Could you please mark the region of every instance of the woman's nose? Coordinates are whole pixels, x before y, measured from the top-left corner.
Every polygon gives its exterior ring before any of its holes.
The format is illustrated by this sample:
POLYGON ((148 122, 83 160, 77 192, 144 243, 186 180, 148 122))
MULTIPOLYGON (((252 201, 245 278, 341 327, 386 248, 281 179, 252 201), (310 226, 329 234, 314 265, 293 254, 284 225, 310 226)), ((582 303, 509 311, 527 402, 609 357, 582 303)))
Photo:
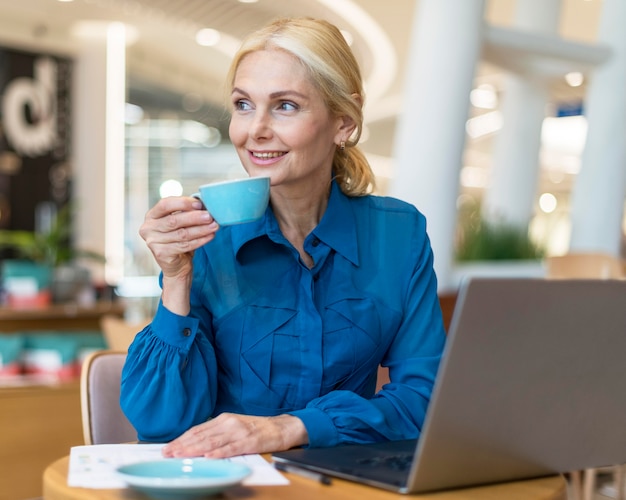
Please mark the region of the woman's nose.
POLYGON ((272 133, 271 124, 271 118, 269 113, 259 110, 257 110, 252 121, 250 125, 250 129, 249 133, 253 138, 258 139, 266 138, 270 137, 272 133))

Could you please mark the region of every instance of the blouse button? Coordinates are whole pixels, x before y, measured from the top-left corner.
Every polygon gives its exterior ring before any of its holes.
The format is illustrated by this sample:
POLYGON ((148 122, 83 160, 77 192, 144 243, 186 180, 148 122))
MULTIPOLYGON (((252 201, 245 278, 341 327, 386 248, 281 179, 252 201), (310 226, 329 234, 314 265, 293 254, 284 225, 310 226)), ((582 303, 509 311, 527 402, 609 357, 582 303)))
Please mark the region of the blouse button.
POLYGON ((188 337, 191 335, 191 329, 189 328, 184 328, 182 331, 183 336, 188 337))
POLYGON ((317 247, 320 243, 320 241, 317 237, 312 240, 312 245, 313 247, 317 247))

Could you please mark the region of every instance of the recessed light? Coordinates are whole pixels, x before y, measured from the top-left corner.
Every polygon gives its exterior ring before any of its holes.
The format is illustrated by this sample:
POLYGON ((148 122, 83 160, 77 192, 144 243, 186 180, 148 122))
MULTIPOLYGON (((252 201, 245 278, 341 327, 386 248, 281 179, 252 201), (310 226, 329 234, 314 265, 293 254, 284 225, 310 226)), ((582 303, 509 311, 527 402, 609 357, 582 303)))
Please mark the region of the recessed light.
POLYGON ((218 44, 221 37, 220 32, 214 29, 208 28, 204 28, 199 30, 196 34, 195 39, 198 44, 202 46, 214 46, 218 44))
POLYGON ((584 81, 584 75, 580 72, 570 72, 565 75, 565 79, 568 84, 572 87, 577 87, 582 85, 584 81))

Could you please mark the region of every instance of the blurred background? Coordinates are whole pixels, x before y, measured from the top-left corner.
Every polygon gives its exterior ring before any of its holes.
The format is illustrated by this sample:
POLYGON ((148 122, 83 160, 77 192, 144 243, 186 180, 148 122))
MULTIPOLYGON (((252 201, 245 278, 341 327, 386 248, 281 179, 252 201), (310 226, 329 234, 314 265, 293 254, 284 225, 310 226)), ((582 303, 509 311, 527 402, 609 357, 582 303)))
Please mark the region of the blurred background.
MULTIPOLYGON (((155 264, 137 233, 145 213, 160 196, 195 192, 199 184, 243 175, 227 136, 228 115, 223 106, 223 84, 229 61, 243 36, 276 17, 305 15, 326 18, 341 28, 361 64, 366 84, 365 129, 361 143, 378 177, 377 194, 397 196, 414 204, 427 215, 442 291, 457 287, 459 264, 469 232, 484 221, 511 226, 540 250, 529 258, 563 254, 575 248, 622 255, 624 141, 624 52, 610 21, 625 14, 619 0, 321 0, 0 0, 0 94, 3 98, 0 134, 0 230, 46 232, 53 226, 61 209, 69 203, 70 247, 83 251, 82 260, 97 291, 111 287, 126 298, 152 300, 158 293, 155 264), (597 136, 613 145, 588 145, 589 109, 595 110, 597 136), (85 251, 105 257, 106 261, 85 258, 85 251), (576 187, 585 168, 584 188, 576 187), (599 87, 592 96, 594 76, 599 87)), ((4 257, 13 256, 16 249, 5 249, 4 257)))
POLYGON ((624 201, 626 190, 626 1, 613 0, 0 0, 0 408, 0 500, 32 499, 41 495, 43 469, 83 441, 78 379, 87 354, 105 348, 125 351, 136 333, 149 321, 159 297, 158 270, 138 231, 146 212, 162 196, 195 193, 200 184, 244 175, 227 136, 229 117, 224 105, 224 81, 231 58, 244 35, 279 16, 320 16, 338 25, 362 66, 365 83, 365 129, 360 143, 377 176, 376 194, 395 196, 413 204, 426 215, 446 328, 450 321, 460 280, 469 275, 624 278, 624 201))

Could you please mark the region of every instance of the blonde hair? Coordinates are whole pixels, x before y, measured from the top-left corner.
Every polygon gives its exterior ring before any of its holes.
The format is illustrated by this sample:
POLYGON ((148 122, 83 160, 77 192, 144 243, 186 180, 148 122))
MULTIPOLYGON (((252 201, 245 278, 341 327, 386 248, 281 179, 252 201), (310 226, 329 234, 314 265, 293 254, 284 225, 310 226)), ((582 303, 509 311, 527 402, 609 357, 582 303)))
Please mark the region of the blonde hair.
POLYGON ((305 67, 331 113, 336 116, 348 116, 356 125, 354 133, 345 143, 345 149, 337 148, 333 160, 333 174, 342 191, 348 196, 362 196, 371 192, 375 186, 375 176, 365 156, 357 146, 362 131, 363 121, 362 107, 364 99, 364 94, 360 69, 354 55, 338 28, 327 21, 304 17, 305 18, 282 18, 253 33, 246 38, 232 61, 227 79, 229 90, 233 87, 237 69, 243 58, 253 52, 270 49, 282 50, 296 57, 305 67))

